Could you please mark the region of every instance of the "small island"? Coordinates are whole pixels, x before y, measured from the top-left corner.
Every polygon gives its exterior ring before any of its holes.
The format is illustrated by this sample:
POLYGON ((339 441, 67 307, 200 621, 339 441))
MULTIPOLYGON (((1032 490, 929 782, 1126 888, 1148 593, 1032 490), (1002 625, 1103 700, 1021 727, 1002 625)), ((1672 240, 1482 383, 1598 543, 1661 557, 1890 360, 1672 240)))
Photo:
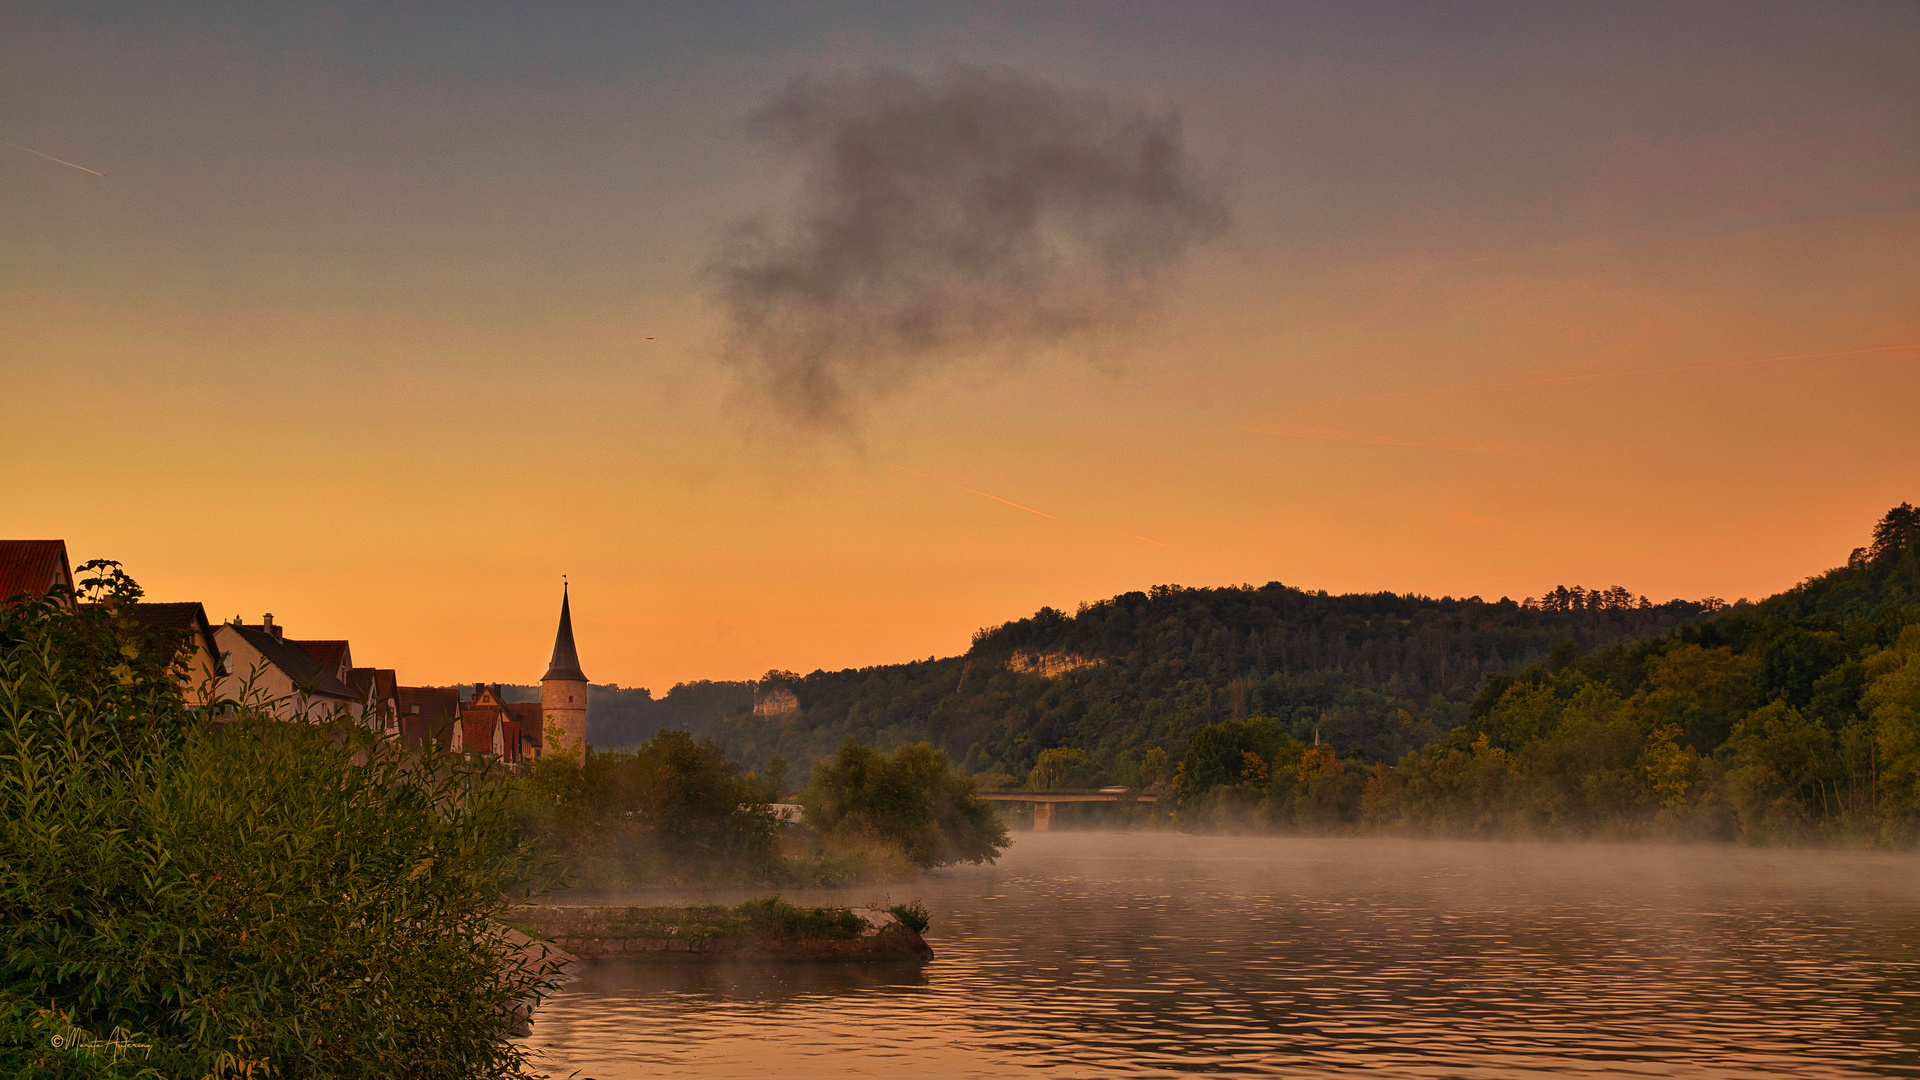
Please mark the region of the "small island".
POLYGON ((739 905, 656 906, 527 905, 511 909, 508 922, 514 927, 583 961, 615 960, 672 963, 744 960, 793 961, 926 961, 934 954, 920 934, 927 926, 925 909, 916 903, 886 908, 801 908, 775 896, 751 900, 739 905))

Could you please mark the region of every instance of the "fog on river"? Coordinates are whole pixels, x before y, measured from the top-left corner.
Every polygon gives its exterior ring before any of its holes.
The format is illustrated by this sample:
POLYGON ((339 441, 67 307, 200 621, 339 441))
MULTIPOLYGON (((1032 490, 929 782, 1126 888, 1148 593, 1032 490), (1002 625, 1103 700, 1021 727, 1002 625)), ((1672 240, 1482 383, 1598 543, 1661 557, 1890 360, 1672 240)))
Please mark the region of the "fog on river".
MULTIPOLYGON (((1022 835, 997 865, 949 868, 904 885, 787 894, 817 904, 922 898, 932 913, 933 962, 918 964, 591 965, 539 1011, 530 1043, 543 1070, 593 1077, 873 1077, 1174 1075, 1194 1072, 1315 1077, 1362 1069, 1394 1077, 1920 1077, 1920 858, 1902 854, 1666 846, 1622 846, 1191 836, 1169 833, 1057 832, 1022 835)), ((733 901, 743 894, 634 896, 641 903, 733 901)))

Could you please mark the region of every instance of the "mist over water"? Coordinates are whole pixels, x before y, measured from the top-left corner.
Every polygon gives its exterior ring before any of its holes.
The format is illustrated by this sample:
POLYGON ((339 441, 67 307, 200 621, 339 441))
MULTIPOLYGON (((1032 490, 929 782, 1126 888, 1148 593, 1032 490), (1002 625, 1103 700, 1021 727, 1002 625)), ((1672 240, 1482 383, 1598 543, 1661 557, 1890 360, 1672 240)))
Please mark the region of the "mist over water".
MULTIPOLYGON (((904 886, 807 893, 810 902, 864 903, 884 894, 927 901, 937 959, 923 966, 857 965, 592 966, 541 1010, 532 1040, 548 1069, 607 1079, 647 1076, 907 1077, 1222 1073, 1484 1078, 1529 1076, 1846 1077, 1920 1076, 1920 859, 1903 855, 1700 847, 1524 845, 1059 832, 1023 835, 997 866, 951 869, 904 886)), ((645 896, 635 902, 734 899, 645 896)))

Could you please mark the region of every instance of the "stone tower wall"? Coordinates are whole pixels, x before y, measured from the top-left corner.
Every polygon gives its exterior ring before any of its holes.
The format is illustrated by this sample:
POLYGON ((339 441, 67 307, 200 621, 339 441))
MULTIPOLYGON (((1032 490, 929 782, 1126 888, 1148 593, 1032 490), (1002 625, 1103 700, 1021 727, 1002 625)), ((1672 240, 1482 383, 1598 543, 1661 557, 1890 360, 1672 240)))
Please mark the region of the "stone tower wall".
POLYGON ((588 683, 562 680, 552 680, 541 683, 543 721, 549 728, 558 728, 561 733, 561 745, 545 746, 544 753, 550 755, 558 753, 567 747, 578 748, 585 746, 586 707, 588 683))

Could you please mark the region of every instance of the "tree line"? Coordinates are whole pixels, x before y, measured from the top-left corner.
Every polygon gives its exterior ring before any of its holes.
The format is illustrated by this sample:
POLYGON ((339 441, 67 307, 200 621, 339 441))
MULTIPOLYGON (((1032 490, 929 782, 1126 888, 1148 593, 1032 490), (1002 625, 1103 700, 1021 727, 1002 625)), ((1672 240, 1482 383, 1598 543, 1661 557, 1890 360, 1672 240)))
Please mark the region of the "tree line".
POLYGON ((990 787, 1020 783, 1050 748, 1074 747, 1086 757, 1080 772, 1090 781, 1138 784, 1150 754, 1180 756, 1193 733, 1211 724, 1266 715, 1296 740, 1341 746, 1346 754, 1389 761, 1437 741, 1466 720, 1468 707, 1488 674, 1515 674, 1569 649, 1580 652, 1666 633, 1707 615, 1710 602, 1605 603, 1626 590, 1578 590, 1579 605, 1391 594, 1330 595, 1273 583, 1233 588, 1157 587, 1082 606, 1074 615, 1046 607, 1033 616, 981 631, 963 656, 804 675, 774 670, 755 682, 682 684, 660 701, 628 689, 623 708, 589 712, 589 735, 616 744, 675 724, 753 767, 782 756, 799 779, 847 739, 883 748, 928 741, 990 787), (781 715, 756 715, 752 702, 778 691, 790 692, 798 707, 781 715))
POLYGON ((1466 720, 1442 739, 1390 762, 1298 741, 1268 718, 1209 726, 1194 734, 1170 782, 1169 815, 1185 827, 1403 831, 1447 835, 1714 838, 1763 843, 1835 843, 1908 847, 1920 838, 1920 514, 1904 502, 1884 516, 1846 564, 1758 604, 1738 606, 1656 638, 1581 652, 1567 649, 1514 675, 1492 673, 1468 706, 1466 720))

